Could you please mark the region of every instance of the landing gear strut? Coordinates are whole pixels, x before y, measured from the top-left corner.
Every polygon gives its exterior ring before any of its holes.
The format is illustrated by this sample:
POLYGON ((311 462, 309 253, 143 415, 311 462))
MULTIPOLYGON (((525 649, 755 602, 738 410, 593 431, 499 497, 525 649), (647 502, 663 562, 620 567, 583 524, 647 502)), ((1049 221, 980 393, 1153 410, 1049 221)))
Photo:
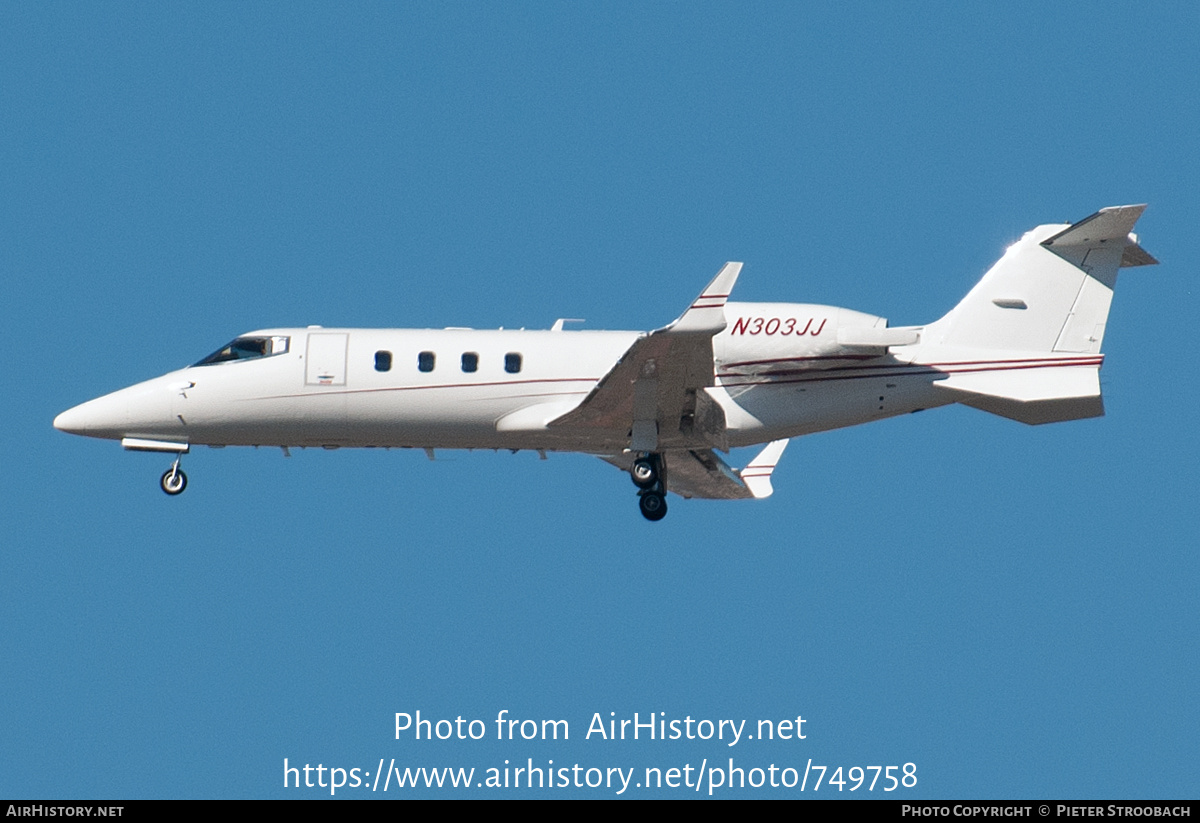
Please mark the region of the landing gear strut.
POLYGON ((164 472, 160 479, 160 485, 163 491, 167 494, 173 496, 180 494, 185 490, 187 483, 187 475, 179 468, 180 460, 180 456, 177 456, 171 468, 164 472))
POLYGON ((661 455, 650 453, 636 459, 629 470, 634 483, 640 490, 638 494, 640 511, 647 520, 654 521, 661 520, 667 513, 666 491, 664 466, 661 455))

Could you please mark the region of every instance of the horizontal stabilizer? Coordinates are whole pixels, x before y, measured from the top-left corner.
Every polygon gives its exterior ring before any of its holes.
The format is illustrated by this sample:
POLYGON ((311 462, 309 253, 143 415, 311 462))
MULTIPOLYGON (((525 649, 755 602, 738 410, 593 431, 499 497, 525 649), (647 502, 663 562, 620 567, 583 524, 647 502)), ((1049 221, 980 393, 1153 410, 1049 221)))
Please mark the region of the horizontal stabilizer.
POLYGON ((1071 225, 1067 228, 1042 242, 1046 247, 1084 246, 1092 247, 1118 240, 1124 241, 1145 209, 1147 204, 1107 207, 1071 225))
POLYGON ((1137 244, 1137 237, 1132 230, 1147 204, 1106 207, 1043 241, 1042 245, 1073 263, 1079 263, 1084 259, 1082 255, 1089 249, 1115 248, 1121 250, 1118 267, 1123 268, 1158 264, 1157 260, 1137 244))
MULTIPOLYGON (((1150 265, 1156 265, 1160 262, 1135 242, 1126 246, 1120 262, 1120 267, 1123 268, 1150 265)), ((1136 235, 1129 235, 1136 238, 1136 235)))

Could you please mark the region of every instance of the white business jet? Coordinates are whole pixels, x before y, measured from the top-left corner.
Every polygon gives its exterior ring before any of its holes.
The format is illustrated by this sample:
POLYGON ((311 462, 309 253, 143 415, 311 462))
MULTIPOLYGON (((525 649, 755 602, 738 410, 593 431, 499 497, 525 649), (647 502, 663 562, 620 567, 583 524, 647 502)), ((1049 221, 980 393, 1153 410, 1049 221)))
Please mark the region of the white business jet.
POLYGON ((191 366, 84 403, 58 415, 54 427, 70 433, 119 440, 126 449, 174 453, 175 461, 160 479, 168 495, 180 494, 188 484, 179 460, 192 446, 267 445, 283 447, 413 447, 426 449, 496 449, 582 452, 596 455, 631 474, 643 516, 657 521, 667 513, 666 491, 697 498, 762 498, 772 494, 771 475, 790 438, 958 402, 1032 425, 1103 415, 1099 376, 1101 343, 1119 268, 1157 263, 1131 232, 1145 205, 1107 207, 1077 223, 1038 226, 1013 245, 961 302, 943 318, 924 326, 889 327, 883 317, 821 305, 727 301, 743 264, 730 261, 677 320, 653 332, 566 330, 561 319, 549 330, 278 328, 249 332, 191 366), (728 466, 717 453, 759 443, 767 446, 741 471, 728 466))

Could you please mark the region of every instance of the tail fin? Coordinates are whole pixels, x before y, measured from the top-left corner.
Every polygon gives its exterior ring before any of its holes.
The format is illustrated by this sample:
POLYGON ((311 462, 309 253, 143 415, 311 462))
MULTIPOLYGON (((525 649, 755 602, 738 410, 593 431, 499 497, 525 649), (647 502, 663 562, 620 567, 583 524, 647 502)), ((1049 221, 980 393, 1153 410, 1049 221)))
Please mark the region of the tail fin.
POLYGON ((955 392, 957 401, 1031 424, 1102 415, 1103 411, 1098 378, 1100 350, 1119 268, 1155 264, 1156 260, 1139 246, 1131 230, 1145 208, 1145 204, 1105 208, 1073 225, 1040 225, 1014 244, 955 308, 923 331, 922 342, 961 365, 973 360, 980 368, 951 370, 949 379, 937 383, 940 388, 955 392))
POLYGON ((1032 230, 1012 246, 955 308, 925 330, 924 341, 962 347, 1047 352, 1099 353, 1118 269, 1122 267, 1153 264, 1158 262, 1138 246, 1136 236, 1129 234, 1146 205, 1108 207, 1070 226, 1044 225, 1032 230))

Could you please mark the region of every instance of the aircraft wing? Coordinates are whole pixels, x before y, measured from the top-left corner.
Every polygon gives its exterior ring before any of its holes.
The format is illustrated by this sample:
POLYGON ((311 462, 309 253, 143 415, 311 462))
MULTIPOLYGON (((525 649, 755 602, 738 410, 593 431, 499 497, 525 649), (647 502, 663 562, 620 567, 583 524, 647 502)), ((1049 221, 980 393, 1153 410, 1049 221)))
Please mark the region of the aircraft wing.
MULTIPOLYGON (((686 498, 717 499, 767 498, 773 491, 770 478, 789 440, 785 439, 771 442, 740 472, 731 468, 712 449, 704 449, 669 451, 664 454, 667 490, 686 498)), ((636 454, 625 453, 618 455, 602 456, 603 460, 628 472, 636 454)))
POLYGON ((672 442, 693 442, 697 434, 718 448, 725 449, 725 421, 722 409, 703 389, 714 385, 712 338, 726 327, 724 306, 743 264, 729 261, 677 321, 638 338, 578 406, 547 424, 552 428, 563 427, 630 431, 632 452, 650 452, 669 447, 672 442))

